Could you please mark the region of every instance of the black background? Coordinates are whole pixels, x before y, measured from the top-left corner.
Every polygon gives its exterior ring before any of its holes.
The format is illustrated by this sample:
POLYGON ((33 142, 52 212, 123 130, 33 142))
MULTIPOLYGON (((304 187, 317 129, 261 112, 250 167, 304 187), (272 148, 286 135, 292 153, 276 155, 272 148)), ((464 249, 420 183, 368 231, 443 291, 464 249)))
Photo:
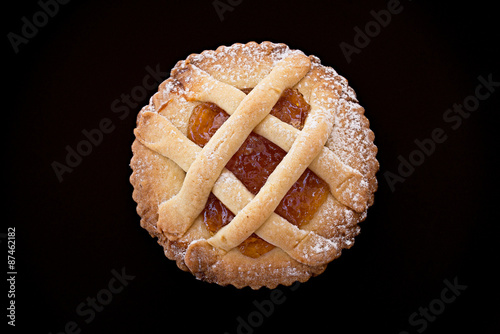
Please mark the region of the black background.
MULTIPOLYGON (((409 324, 408 316, 440 298, 447 279, 468 287, 426 327, 424 333, 453 333, 465 330, 477 333, 493 333, 499 329, 498 285, 494 268, 498 267, 496 226, 497 173, 490 162, 496 154, 497 132, 493 117, 498 112, 500 88, 454 131, 442 118, 445 111, 474 93, 480 76, 500 82, 498 16, 492 2, 455 2, 451 5, 401 0, 402 10, 348 63, 339 46, 342 41, 353 45, 356 25, 362 29, 373 18, 369 11, 386 9, 387 1, 300 1, 233 1, 232 11, 225 11, 221 21, 211 1, 143 1, 73 1, 62 6, 16 54, 6 36, 10 32, 21 34, 24 16, 30 21, 41 6, 34 1, 10 3, 3 9, 6 79, 3 158, 7 215, 1 233, 7 233, 7 226, 16 227, 16 330, 35 327, 37 333, 62 333, 67 323, 74 320, 81 333, 162 333, 174 331, 209 333, 238 333, 238 317, 259 319, 253 301, 269 300, 270 290, 235 289, 197 281, 164 257, 161 247, 140 227, 128 180, 135 115, 149 99, 145 98, 122 120, 112 111, 111 103, 141 84, 148 66, 168 73, 175 63, 191 54, 236 42, 265 41, 282 42, 316 56, 348 79, 366 110, 379 150, 379 191, 354 246, 326 268, 326 272, 293 290, 280 286, 286 299, 252 331, 258 333, 311 331, 337 333, 397 333, 425 328, 409 324), (399 156, 406 158, 417 148, 413 140, 429 138, 434 128, 442 128, 448 138, 402 183, 397 183, 393 193, 384 176, 387 171, 398 174, 399 156), (110 118, 114 128, 60 183, 51 165, 55 161, 64 163, 67 145, 73 148, 85 138, 81 131, 96 129, 103 118, 110 118), (90 320, 76 311, 77 306, 107 288, 114 271, 123 270, 135 278, 90 320)), ((2 234, 2 250, 7 252, 7 241, 2 234)), ((3 310, 9 305, 4 288, 3 310)))

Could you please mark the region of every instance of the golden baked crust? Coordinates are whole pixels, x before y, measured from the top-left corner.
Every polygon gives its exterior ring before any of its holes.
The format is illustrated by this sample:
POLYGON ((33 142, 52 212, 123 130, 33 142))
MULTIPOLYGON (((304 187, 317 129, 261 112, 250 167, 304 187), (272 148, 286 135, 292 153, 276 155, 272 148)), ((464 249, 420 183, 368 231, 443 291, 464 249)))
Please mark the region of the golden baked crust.
POLYGON ((327 264, 341 254, 342 249, 351 247, 359 229, 358 223, 365 219, 368 207, 372 204, 377 185, 375 175, 379 167, 376 157, 377 149, 373 142, 374 135, 351 87, 331 68, 322 65, 316 56, 308 56, 283 44, 250 42, 190 55, 186 60, 178 62, 171 72, 171 77, 161 84, 158 91, 138 115, 131 167, 133 171, 130 180, 134 188, 133 196, 142 225, 164 247, 165 255, 176 262, 179 268, 192 272, 197 278, 223 285, 231 284, 239 288, 246 286, 256 289, 264 286, 273 288, 280 284, 289 285, 296 281, 303 282, 325 270, 327 264), (252 195, 234 175, 224 167, 251 131, 266 137, 288 153, 256 196, 252 195), (274 213, 275 206, 307 167, 329 184, 330 194, 309 223, 299 228, 274 213), (194 108, 202 102, 214 102, 231 116, 214 135, 205 147, 201 148, 186 137, 188 122, 194 108), (312 107, 301 132, 268 113, 285 88, 296 88, 312 107), (235 218, 213 236, 207 230, 200 215, 210 191, 235 214, 235 218), (254 259, 244 255, 236 247, 253 232, 276 247, 269 252, 254 259), (248 95, 242 92, 243 88, 254 88, 248 95))

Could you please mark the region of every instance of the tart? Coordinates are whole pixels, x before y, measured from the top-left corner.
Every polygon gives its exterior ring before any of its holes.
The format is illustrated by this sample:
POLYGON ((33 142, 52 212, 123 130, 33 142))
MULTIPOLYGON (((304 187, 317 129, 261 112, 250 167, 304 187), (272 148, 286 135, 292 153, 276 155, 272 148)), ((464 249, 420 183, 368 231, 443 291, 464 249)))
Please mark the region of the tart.
POLYGON ((254 289, 303 282, 323 272, 329 262, 340 256, 343 249, 350 248, 360 231, 358 224, 366 218, 368 206, 372 205, 377 186, 376 173, 379 167, 373 133, 353 90, 332 68, 322 65, 317 57, 306 55, 283 44, 250 42, 221 47, 188 56, 186 60, 178 62, 145 107, 139 112, 134 133, 131 182, 141 224, 163 246, 166 257, 177 262, 178 267, 205 281, 240 288, 248 286, 254 289))

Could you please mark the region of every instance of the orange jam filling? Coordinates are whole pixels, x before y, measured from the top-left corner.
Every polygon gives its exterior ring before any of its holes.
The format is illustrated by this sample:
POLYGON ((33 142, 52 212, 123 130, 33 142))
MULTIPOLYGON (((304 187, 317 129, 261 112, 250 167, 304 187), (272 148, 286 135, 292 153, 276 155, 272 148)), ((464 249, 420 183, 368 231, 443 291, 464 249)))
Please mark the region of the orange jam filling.
MULTIPOLYGON (((226 166, 245 186, 252 194, 257 194, 269 176, 287 153, 281 148, 265 138, 252 132, 239 149, 228 162, 226 166)), ((300 227, 310 221, 316 212, 326 199, 328 194, 328 185, 311 171, 307 169, 290 189, 277 207, 275 212, 292 223, 300 227)), ((225 111, 212 103, 202 103, 195 108, 189 121, 188 130, 188 138, 202 147, 207 143, 215 132, 229 117, 225 111)), ((271 111, 272 115, 297 128, 302 129, 310 107, 299 92, 293 89, 286 89, 271 111)), ((210 233, 214 234, 234 218, 234 214, 212 194, 211 194, 202 213, 204 222, 210 233)), ((239 249, 244 255, 255 258, 271 250, 274 246, 260 238, 256 234, 252 235, 240 245, 239 249)), ((245 94, 252 89, 244 89, 245 94)))

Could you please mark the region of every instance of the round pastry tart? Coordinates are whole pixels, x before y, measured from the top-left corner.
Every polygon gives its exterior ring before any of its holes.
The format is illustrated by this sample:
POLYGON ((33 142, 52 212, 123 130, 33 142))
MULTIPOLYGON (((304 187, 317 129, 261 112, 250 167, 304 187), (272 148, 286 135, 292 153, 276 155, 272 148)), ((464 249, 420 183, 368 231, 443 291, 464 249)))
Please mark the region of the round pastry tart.
POLYGON ((342 249, 351 247, 360 230, 358 223, 364 220, 377 188, 376 173, 379 167, 376 157, 377 149, 373 142, 374 135, 352 88, 332 68, 322 65, 317 57, 306 55, 283 44, 249 42, 191 55, 186 59, 177 63, 168 78, 138 115, 131 163, 133 192, 142 226, 162 245, 166 256, 201 280, 240 288, 248 286, 254 289, 303 282, 323 272, 329 262, 341 255, 342 249))

